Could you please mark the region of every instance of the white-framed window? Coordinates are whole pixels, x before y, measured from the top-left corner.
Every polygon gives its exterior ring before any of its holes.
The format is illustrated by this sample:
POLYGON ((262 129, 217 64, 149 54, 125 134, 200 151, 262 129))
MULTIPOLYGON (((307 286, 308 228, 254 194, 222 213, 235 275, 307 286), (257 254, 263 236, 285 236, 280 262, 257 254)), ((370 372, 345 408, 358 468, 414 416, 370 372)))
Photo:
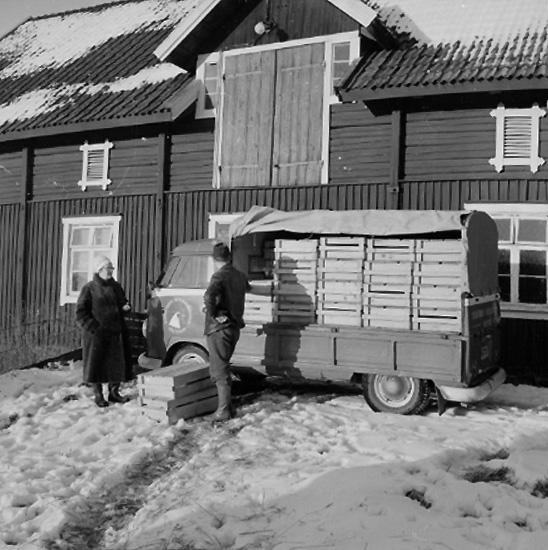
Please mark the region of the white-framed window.
POLYGON ((481 210, 486 212, 495 220, 498 229, 499 249, 499 285, 503 309, 503 313, 509 316, 531 318, 548 317, 548 205, 532 204, 476 203, 466 205, 466 210, 481 210))
POLYGON ((81 289, 93 276, 93 261, 96 255, 102 254, 110 258, 115 269, 114 274, 115 277, 118 259, 119 228, 121 216, 98 216, 96 217, 82 217, 66 218, 62 219, 63 227, 63 242, 60 304, 76 303, 81 289))
POLYGON ((228 243, 229 239, 228 230, 232 221, 244 214, 242 211, 241 213, 221 214, 209 214, 208 229, 208 238, 226 242, 228 243))
POLYGON ((196 107, 196 118, 211 118, 216 116, 216 111, 220 87, 221 63, 222 60, 219 52, 199 56, 197 64, 196 79, 202 84, 198 95, 196 107))
POLYGON ((90 186, 100 186, 104 191, 111 182, 108 176, 110 150, 114 144, 105 139, 105 143, 93 144, 86 143, 79 148, 83 152, 82 177, 78 184, 84 191, 90 186))
POLYGON ((500 173, 506 166, 529 166, 532 173, 536 173, 545 162, 543 158, 539 157, 539 133, 540 119, 547 113, 536 104, 531 109, 507 109, 501 104, 489 114, 496 119, 496 155, 488 161, 500 173))
POLYGON ((354 35, 346 38, 335 37, 326 41, 326 96, 330 104, 338 103, 339 99, 335 91, 335 87, 339 85, 344 77, 347 75, 352 64, 359 58, 360 52, 360 39, 358 35, 354 35))

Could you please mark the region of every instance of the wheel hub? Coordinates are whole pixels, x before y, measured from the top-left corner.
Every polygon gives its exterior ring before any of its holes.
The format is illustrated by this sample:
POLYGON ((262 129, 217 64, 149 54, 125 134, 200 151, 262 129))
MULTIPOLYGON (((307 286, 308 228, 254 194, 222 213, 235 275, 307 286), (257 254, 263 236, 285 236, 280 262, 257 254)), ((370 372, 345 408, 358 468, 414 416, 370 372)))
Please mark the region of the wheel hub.
POLYGON ((378 391, 387 401, 398 402, 405 401, 412 391, 412 382, 408 379, 399 377, 387 376, 377 378, 378 391))

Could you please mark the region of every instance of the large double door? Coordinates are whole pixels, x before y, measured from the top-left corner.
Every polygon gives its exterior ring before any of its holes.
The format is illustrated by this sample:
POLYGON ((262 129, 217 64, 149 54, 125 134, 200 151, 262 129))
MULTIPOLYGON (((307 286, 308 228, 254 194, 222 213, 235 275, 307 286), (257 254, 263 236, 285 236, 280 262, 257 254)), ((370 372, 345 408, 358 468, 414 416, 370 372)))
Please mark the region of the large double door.
POLYGON ((224 55, 220 118, 217 126, 218 152, 218 180, 220 187, 265 186, 288 186, 321 183, 325 76, 324 43, 313 44, 240 54, 224 55))

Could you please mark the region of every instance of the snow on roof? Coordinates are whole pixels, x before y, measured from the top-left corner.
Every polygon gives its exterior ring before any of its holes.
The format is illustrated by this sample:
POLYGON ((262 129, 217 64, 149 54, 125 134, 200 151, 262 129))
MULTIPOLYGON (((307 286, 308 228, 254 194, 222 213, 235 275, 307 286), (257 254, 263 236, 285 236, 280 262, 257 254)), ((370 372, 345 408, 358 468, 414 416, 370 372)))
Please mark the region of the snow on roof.
POLYGON ((103 44, 114 37, 149 29, 154 31, 170 28, 198 5, 199 0, 143 0, 102 5, 101 9, 93 8, 29 20, 0 42, 0 56, 14 61, 0 72, 0 78, 23 76, 45 68, 58 67, 83 56, 93 48, 103 44))
MULTIPOLYGON (((49 118, 41 116, 58 110, 68 114, 67 106, 78 101, 86 101, 95 94, 101 94, 101 101, 109 102, 108 93, 113 97, 112 106, 97 111, 97 118, 120 116, 114 105, 122 104, 113 95, 148 87, 148 97, 142 97, 142 104, 135 100, 132 112, 124 111, 129 115, 139 115, 160 110, 173 90, 164 84, 184 74, 183 70, 170 63, 161 63, 153 54, 154 49, 177 24, 196 9, 201 0, 124 0, 117 2, 28 20, 0 41, 0 132, 30 129, 46 125, 49 118), (164 95, 151 92, 154 85, 164 86, 164 95), (146 105, 147 113, 142 112, 146 105)), ((55 117, 57 124, 69 123, 68 116, 55 117)), ((79 122, 71 116, 70 122, 79 122)))
POLYGON ((365 0, 366 4, 378 11, 384 23, 399 33, 407 34, 425 44, 437 44, 459 42, 463 45, 470 44, 482 39, 488 39, 495 43, 505 43, 509 37, 519 35, 527 31, 531 32, 544 30, 548 17, 548 2, 544 0, 371 0, 365 0))

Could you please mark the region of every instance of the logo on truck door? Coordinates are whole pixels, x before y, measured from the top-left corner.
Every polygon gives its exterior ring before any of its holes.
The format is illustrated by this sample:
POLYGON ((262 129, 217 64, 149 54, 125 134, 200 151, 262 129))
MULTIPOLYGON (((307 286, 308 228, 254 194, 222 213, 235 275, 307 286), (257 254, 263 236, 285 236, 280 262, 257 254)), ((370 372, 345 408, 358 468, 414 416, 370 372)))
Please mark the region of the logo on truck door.
POLYGON ((164 310, 164 325, 173 333, 180 334, 186 331, 189 327, 192 321, 192 309, 189 303, 180 298, 175 298, 168 302, 164 310))

